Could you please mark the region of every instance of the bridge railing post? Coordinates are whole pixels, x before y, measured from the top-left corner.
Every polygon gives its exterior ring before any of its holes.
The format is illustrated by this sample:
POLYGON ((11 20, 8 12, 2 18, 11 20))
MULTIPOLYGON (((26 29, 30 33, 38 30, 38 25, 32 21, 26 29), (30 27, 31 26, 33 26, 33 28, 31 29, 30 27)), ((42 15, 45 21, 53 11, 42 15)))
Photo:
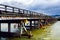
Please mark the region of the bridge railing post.
POLYGON ((7 6, 5 6, 5 11, 7 11, 7 6))
POLYGON ((12 12, 14 13, 14 8, 12 8, 12 12))

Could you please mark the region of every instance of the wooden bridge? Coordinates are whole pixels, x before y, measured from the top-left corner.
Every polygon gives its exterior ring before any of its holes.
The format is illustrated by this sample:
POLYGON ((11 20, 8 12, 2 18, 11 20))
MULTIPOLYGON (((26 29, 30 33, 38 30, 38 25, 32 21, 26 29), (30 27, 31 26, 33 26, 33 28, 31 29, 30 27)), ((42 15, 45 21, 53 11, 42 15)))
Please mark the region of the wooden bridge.
MULTIPOLYGON (((11 36, 15 34, 16 35, 15 33, 11 33, 10 29, 11 30, 10 26, 11 28, 11 23, 17 23, 17 24, 21 23, 22 20, 23 22, 26 18, 29 22, 30 24, 29 26, 25 26, 28 27, 30 28, 30 30, 37 28, 41 28, 41 25, 45 26, 43 25, 48 25, 49 22, 50 24, 56 21, 56 19, 55 18, 48 15, 47 15, 40 13, 35 12, 27 10, 14 7, 6 5, 0 4, 0 36, 5 36, 3 35, 7 36, 11 36), (1 29, 1 23, 8 23, 8 32, 2 32, 1 29), (32 23, 33 20, 34 23, 32 23)), ((18 26, 19 26, 20 25, 18 25, 18 26)))

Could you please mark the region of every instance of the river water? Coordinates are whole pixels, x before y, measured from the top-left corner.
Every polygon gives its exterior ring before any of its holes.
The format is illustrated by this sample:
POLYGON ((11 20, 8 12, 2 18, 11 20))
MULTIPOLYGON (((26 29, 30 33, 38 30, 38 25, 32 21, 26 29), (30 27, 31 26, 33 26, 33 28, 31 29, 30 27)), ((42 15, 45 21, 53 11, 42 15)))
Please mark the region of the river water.
POLYGON ((60 40, 60 21, 58 21, 53 24, 49 26, 43 26, 46 28, 36 29, 32 31, 33 37, 30 39, 26 38, 28 37, 15 38, 1 38, 1 40, 60 40))

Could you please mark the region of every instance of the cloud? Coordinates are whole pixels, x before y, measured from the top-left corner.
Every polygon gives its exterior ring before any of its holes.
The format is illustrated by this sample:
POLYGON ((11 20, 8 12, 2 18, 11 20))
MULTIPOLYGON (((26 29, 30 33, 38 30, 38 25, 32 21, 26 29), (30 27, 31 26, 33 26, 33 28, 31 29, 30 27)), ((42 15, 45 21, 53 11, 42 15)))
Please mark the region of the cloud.
POLYGON ((60 0, 12 0, 14 1, 10 0, 4 0, 6 1, 2 0, 1 1, 1 3, 13 6, 24 9, 30 10, 42 13, 52 15, 60 14, 60 10, 59 12, 60 8, 60 0))
POLYGON ((60 14, 60 10, 59 12, 60 8, 60 0, 44 0, 46 1, 41 0, 43 1, 39 0, 40 1, 35 0, 37 1, 33 4, 35 5, 31 4, 34 6, 30 7, 31 10, 33 10, 44 13, 51 15, 53 15, 60 14))
POLYGON ((34 0, 0 0, 0 3, 5 2, 10 2, 14 1, 20 3, 24 5, 27 5, 31 4, 34 0))
POLYGON ((0 3, 6 2, 10 2, 12 0, 0 0, 0 3))

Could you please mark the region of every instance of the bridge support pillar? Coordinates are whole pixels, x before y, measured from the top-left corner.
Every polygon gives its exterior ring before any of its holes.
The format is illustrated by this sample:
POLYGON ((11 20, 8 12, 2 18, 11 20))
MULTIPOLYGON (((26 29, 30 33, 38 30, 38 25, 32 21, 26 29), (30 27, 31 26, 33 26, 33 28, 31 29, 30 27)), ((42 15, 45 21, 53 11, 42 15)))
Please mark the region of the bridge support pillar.
POLYGON ((33 23, 35 29, 36 27, 37 29, 36 25, 36 21, 34 19, 34 25, 33 23))
POLYGON ((40 28, 44 28, 45 23, 45 19, 40 19, 40 28))
POLYGON ((47 25, 48 22, 47 19, 44 19, 44 25, 47 25))
MULTIPOLYGON (((1 35, 1 22, 0 24, 0 37, 1 35)), ((0 39, 1 40, 1 36, 0 39)))
POLYGON ((30 31, 32 28, 32 21, 30 19, 30 31))
POLYGON ((8 31, 9 33, 11 28, 10 27, 10 23, 8 23, 8 31))
POLYGON ((34 28, 35 26, 35 20, 34 22, 34 28))
POLYGON ((50 19, 46 19, 45 21, 47 22, 45 23, 46 25, 50 25, 50 21, 51 23, 50 19))
POLYGON ((0 24, 0 33, 1 31, 1 22, 0 24))
POLYGON ((35 28, 39 28, 39 24, 38 26, 39 23, 38 20, 35 20, 34 22, 34 26, 35 28))
POLYGON ((47 25, 48 25, 48 20, 46 19, 44 19, 44 26, 47 25))
POLYGON ((20 29, 21 25, 21 21, 20 23, 18 23, 19 35, 20 35, 19 38, 21 37, 20 29))
POLYGON ((34 26, 35 28, 39 28, 40 26, 40 22, 41 21, 38 20, 34 21, 34 26))
POLYGON ((40 23, 41 23, 39 18, 38 25, 39 29, 40 27, 40 23))
POLYGON ((44 26, 47 24, 46 19, 44 19, 44 26))

